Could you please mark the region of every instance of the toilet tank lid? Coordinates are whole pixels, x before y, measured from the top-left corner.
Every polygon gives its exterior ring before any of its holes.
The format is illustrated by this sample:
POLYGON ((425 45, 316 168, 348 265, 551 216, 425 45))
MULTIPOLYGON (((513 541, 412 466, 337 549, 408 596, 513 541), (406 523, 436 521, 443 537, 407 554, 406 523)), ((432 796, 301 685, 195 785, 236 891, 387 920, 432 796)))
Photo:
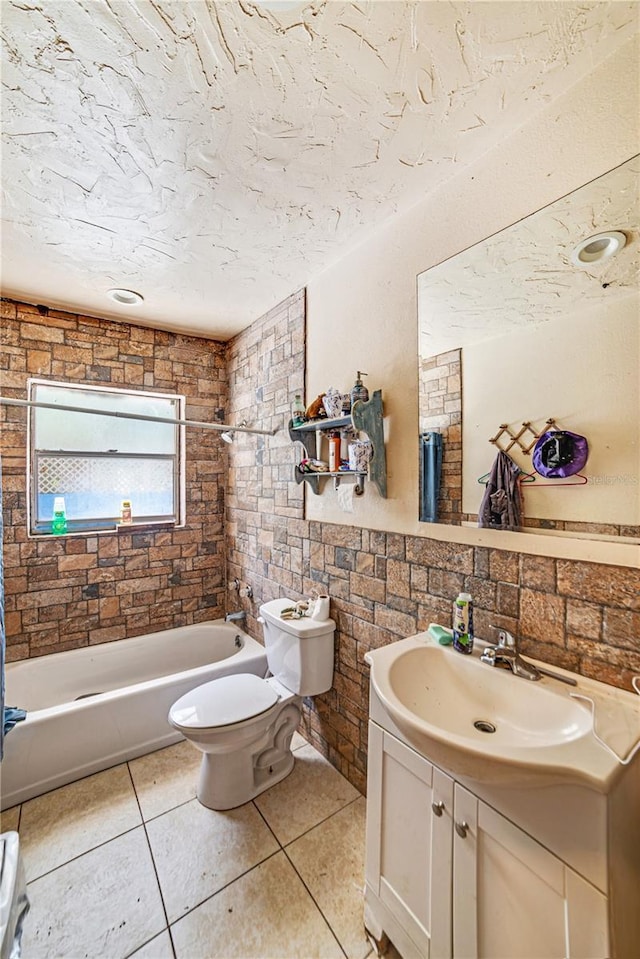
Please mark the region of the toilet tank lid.
POLYGON ((230 725, 250 719, 269 709, 277 703, 279 697, 269 683, 252 674, 238 674, 218 678, 193 689, 182 696, 172 706, 169 713, 170 721, 184 728, 201 729, 230 725))
POLYGON ((328 619, 321 621, 314 620, 309 617, 303 617, 299 619, 282 619, 280 613, 285 609, 295 605, 296 601, 289 598, 280 598, 266 602, 260 606, 260 613, 265 620, 277 626, 285 632, 296 635, 302 638, 310 638, 326 634, 335 630, 336 624, 334 620, 328 619))

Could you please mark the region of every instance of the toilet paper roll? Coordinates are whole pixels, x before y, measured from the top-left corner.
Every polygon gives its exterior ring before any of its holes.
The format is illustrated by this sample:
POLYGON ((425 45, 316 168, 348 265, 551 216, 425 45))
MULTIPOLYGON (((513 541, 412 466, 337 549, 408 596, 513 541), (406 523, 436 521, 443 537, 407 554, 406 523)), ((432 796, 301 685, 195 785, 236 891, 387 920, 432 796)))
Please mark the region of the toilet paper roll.
POLYGON ((338 505, 344 512, 353 513, 353 503, 354 487, 352 483, 347 484, 341 484, 338 488, 337 493, 338 505))
POLYGON ((329 610, 330 600, 328 595, 320 595, 315 601, 313 613, 310 619, 317 621, 326 621, 329 617, 329 610))

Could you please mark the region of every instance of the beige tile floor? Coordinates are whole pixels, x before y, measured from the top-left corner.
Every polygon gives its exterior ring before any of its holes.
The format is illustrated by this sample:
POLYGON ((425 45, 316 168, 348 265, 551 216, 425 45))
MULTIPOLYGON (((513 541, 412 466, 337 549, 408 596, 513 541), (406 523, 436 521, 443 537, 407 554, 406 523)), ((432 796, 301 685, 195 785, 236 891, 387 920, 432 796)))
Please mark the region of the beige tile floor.
POLYGON ((24 959, 196 959, 315 959, 363 959, 372 951, 362 924, 363 902, 365 799, 312 747, 297 733, 294 740, 296 766, 287 778, 246 805, 227 812, 215 812, 200 805, 194 796, 200 755, 190 744, 183 742, 55 790, 2 813, 2 830, 18 828, 31 905, 23 939, 24 959))

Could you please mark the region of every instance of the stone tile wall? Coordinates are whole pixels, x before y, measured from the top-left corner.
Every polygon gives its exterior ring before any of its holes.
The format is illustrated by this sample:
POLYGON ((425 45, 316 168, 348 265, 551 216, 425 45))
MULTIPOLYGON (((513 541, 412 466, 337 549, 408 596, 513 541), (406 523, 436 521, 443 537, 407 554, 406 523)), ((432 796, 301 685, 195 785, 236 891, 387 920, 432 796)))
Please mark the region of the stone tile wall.
MULTIPOLYGON (((452 600, 463 589, 474 595, 476 634, 489 639, 489 623, 502 626, 521 636, 523 653, 624 688, 630 688, 631 676, 640 673, 640 572, 636 570, 541 557, 315 522, 298 521, 277 526, 277 541, 262 551, 256 566, 271 569, 270 579, 254 575, 257 557, 243 557, 240 550, 235 551, 234 568, 243 580, 257 584, 256 604, 273 594, 300 597, 320 587, 331 595, 331 611, 338 624, 334 686, 330 692, 306 703, 304 718, 306 736, 363 792, 365 788, 369 670, 363 659, 366 652, 427 628, 432 621, 450 625, 452 600), (302 553, 302 566, 292 571, 292 559, 302 553)), ((274 519, 262 517, 270 536, 274 519)))
POLYGON ((308 547, 304 517, 304 489, 294 481, 295 452, 286 430, 295 393, 304 394, 305 358, 305 294, 300 290, 228 343, 227 352, 230 422, 237 423, 244 419, 257 428, 279 430, 274 436, 262 437, 237 434, 229 452, 226 522, 228 569, 227 580, 230 585, 236 579, 250 583, 255 593, 254 602, 244 601, 229 587, 227 599, 229 608, 245 608, 250 631, 261 638, 261 631, 255 620, 260 602, 290 593, 299 596, 302 590, 302 568, 308 547))
MULTIPOLYGON (((1 406, 2 432, 5 586, 7 660, 14 660, 123 638, 224 615, 224 484, 226 469, 226 446, 213 431, 187 430, 186 527, 180 528, 143 529, 96 535, 29 539, 26 512, 26 410, 1 406)), ((11 302, 2 301, 0 382, 4 396, 27 399, 26 382, 29 377, 98 385, 121 386, 186 394, 186 417, 199 420, 223 420, 227 397, 224 344, 11 302)))
MULTIPOLYGON (((547 558, 304 520, 301 488, 292 481, 297 453, 283 432, 261 444, 249 440, 232 450, 227 509, 229 581, 236 577, 254 588, 253 600, 240 599, 231 592, 227 600, 246 609, 251 633, 261 635, 256 619, 261 601, 279 596, 299 598, 318 590, 330 593, 332 614, 338 623, 333 690, 304 703, 304 733, 361 792, 365 790, 369 670, 363 659, 366 652, 424 629, 433 621, 449 625, 453 598, 464 588, 474 595, 477 634, 488 638, 490 622, 520 634, 524 653, 628 689, 632 674, 640 673, 640 570, 547 558)), ((304 300, 302 294, 294 296, 231 342, 229 350, 230 406, 235 417, 256 417, 257 422, 281 426, 288 418, 289 403, 304 383, 304 300)))

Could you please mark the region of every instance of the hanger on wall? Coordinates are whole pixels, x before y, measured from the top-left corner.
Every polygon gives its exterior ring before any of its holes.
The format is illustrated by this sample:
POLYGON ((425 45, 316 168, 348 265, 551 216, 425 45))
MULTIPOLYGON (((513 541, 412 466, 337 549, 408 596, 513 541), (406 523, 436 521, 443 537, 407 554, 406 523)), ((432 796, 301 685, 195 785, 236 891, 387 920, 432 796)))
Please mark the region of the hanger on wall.
POLYGON ((536 483, 537 488, 572 486, 584 485, 588 483, 588 477, 577 472, 565 481, 555 482, 546 482, 538 480, 536 483))
MULTIPOLYGON (((537 482, 537 474, 534 472, 528 473, 518 467, 519 471, 518 480, 520 484, 529 484, 537 482)), ((485 486, 487 485, 491 472, 490 470, 477 479, 478 483, 485 486)))

